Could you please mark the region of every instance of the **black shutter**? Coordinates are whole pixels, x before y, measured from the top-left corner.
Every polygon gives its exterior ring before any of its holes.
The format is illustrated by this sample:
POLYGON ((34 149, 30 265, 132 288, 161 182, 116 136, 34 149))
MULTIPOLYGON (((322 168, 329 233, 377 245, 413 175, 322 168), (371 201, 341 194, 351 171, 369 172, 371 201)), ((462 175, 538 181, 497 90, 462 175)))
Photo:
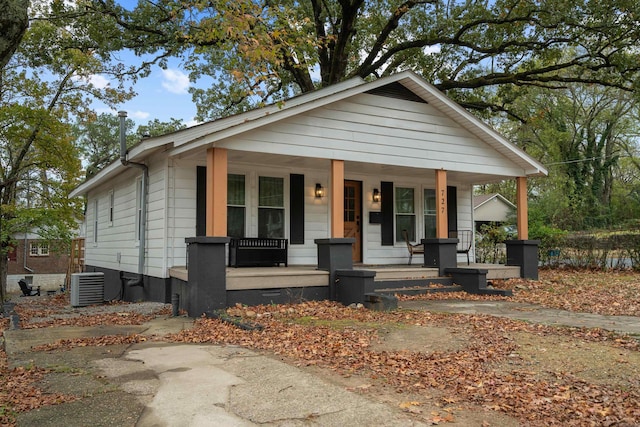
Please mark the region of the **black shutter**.
POLYGON ((452 238, 457 238, 457 187, 451 186, 447 186, 447 212, 448 232, 448 236, 452 238))
POLYGON ((198 166, 197 169, 196 198, 196 236, 206 236, 206 195, 207 179, 206 174, 207 170, 206 167, 198 166))
POLYGON ((300 174, 290 174, 290 244, 304 244, 305 235, 304 234, 304 227, 305 223, 304 219, 305 213, 305 198, 304 175, 300 174))
POLYGON ((381 182, 381 214, 382 218, 381 231, 381 244, 384 246, 393 246, 395 242, 394 237, 394 186, 393 182, 381 182))

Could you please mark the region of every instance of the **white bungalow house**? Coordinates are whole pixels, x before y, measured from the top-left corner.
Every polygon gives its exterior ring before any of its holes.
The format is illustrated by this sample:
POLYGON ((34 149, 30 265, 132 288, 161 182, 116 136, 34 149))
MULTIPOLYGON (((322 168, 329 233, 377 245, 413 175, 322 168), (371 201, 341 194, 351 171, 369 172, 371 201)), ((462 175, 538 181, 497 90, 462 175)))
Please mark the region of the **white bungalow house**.
POLYGON ((506 223, 517 209, 515 205, 499 193, 490 194, 476 195, 473 198, 475 230, 479 230, 480 226, 485 224, 500 223, 506 223))
MULTIPOLYGON (((547 175, 543 166, 414 73, 408 71, 369 82, 356 78, 273 105, 141 141, 119 161, 112 163, 73 191, 71 197, 87 197, 85 271, 105 271, 106 288, 119 289, 122 275, 140 274, 142 287, 133 289, 127 298, 168 301, 175 285, 175 268, 187 264, 187 239, 199 236, 228 237, 260 237, 288 240, 287 266, 318 266, 318 240, 348 238, 352 263, 367 265, 407 264, 408 254, 402 231, 406 230, 410 240, 455 238, 457 230, 474 229, 472 185, 508 179, 518 180, 518 239, 527 240, 526 177, 547 175)), ((413 262, 420 267, 424 262, 416 257, 413 262)))

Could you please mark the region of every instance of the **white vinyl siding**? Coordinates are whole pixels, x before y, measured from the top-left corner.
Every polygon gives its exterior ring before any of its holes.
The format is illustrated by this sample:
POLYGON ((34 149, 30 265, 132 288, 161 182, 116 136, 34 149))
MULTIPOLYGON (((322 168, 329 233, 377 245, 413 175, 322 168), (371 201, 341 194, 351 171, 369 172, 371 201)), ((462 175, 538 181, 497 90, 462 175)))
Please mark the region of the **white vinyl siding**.
POLYGON ((169 179, 168 188, 169 199, 167 205, 168 212, 167 229, 168 254, 167 267, 180 266, 186 266, 186 247, 185 238, 196 236, 196 198, 197 162, 173 161, 169 163, 168 172, 169 179))
MULTIPOLYGON (((141 185, 141 171, 136 168, 130 168, 109 183, 109 188, 98 188, 88 194, 90 208, 86 216, 93 218, 95 207, 95 201, 99 201, 100 206, 108 207, 112 193, 114 204, 112 226, 106 227, 109 217, 109 210, 102 207, 103 212, 98 211, 99 245, 85 247, 85 263, 89 265, 134 273, 138 271, 139 240, 138 242, 140 205, 139 201, 141 185)), ((163 162, 155 162, 149 168, 149 177, 147 215, 145 274, 157 277, 166 277, 165 243, 164 239, 166 226, 165 221, 165 168, 163 162)), ((88 225, 87 236, 93 236, 95 226, 92 221, 88 225)))
POLYGON ((420 103, 365 94, 361 94, 349 99, 316 109, 234 137, 222 142, 220 146, 232 149, 308 157, 329 158, 338 158, 349 161, 432 169, 440 169, 469 173, 510 175, 515 177, 525 175, 523 171, 482 141, 429 104, 420 103))

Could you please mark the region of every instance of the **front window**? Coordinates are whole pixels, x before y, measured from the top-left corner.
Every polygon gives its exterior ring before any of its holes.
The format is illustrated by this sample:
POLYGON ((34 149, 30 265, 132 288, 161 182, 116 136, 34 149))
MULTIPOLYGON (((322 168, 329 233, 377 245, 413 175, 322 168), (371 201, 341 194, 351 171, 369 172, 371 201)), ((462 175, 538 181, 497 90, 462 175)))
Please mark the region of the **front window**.
POLYGON ((395 234, 397 242, 403 242, 403 230, 407 230, 409 241, 416 241, 416 222, 415 213, 414 192, 414 188, 406 188, 396 187, 395 192, 396 234, 395 234))
POLYGON ((243 175, 229 174, 227 186, 228 190, 227 223, 227 235, 230 237, 235 237, 237 238, 244 237, 245 233, 245 176, 243 175))
POLYGON ((436 215, 437 207, 435 191, 434 189, 424 189, 424 218, 425 234, 425 238, 436 238, 436 215))
POLYGON ((259 177, 258 224, 258 237, 275 238, 284 238, 285 227, 284 220, 285 216, 284 205, 284 179, 276 177, 263 177, 259 177))
POLYGON ((46 242, 32 242, 34 243, 30 243, 30 256, 48 256, 49 254, 49 244, 46 242))

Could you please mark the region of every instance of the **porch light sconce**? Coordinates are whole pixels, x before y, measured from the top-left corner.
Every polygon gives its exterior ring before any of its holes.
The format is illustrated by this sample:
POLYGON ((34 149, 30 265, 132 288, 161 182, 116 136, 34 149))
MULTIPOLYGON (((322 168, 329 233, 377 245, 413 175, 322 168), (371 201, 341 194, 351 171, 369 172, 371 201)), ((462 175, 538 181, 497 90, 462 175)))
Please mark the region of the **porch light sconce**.
POLYGON ((316 183, 315 188, 315 198, 320 198, 324 197, 325 192, 324 188, 320 183, 316 183))
POLYGON ((372 201, 375 203, 379 203, 381 199, 381 196, 379 190, 376 188, 373 189, 372 197, 372 201))

